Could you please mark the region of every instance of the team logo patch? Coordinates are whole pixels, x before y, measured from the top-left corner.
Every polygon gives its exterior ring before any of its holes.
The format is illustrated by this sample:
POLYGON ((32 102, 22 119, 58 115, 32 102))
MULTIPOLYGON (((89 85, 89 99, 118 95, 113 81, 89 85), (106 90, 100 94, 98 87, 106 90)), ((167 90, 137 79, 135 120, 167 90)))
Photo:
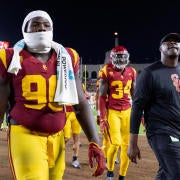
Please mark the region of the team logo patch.
POLYGON ((113 72, 111 71, 109 72, 110 76, 113 76, 113 72))
POLYGON ((173 82, 173 84, 176 88, 176 91, 179 92, 180 92, 180 79, 178 75, 177 74, 173 74, 172 73, 171 78, 173 82))
POLYGON ((44 63, 43 65, 43 69, 46 70, 47 70, 47 67, 44 63))

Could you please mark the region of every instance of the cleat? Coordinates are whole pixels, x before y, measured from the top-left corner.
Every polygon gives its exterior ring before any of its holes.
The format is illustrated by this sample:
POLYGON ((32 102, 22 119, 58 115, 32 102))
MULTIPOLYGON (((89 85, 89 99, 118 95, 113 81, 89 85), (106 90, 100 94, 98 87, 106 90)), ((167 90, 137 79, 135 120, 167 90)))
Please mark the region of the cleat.
POLYGON ((114 173, 111 171, 107 171, 106 180, 113 180, 114 178, 114 173))
POLYGON ((119 175, 119 180, 125 180, 125 176, 123 176, 119 175))
POLYGON ((76 161, 72 161, 72 166, 75 168, 80 168, 80 164, 78 160, 74 160, 76 161))

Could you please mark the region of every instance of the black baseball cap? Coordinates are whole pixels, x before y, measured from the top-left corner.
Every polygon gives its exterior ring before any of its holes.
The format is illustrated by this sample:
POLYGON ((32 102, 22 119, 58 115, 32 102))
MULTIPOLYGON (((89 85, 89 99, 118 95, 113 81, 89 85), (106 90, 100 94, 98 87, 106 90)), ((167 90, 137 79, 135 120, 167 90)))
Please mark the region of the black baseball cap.
POLYGON ((161 39, 160 44, 160 45, 164 42, 166 42, 170 40, 172 40, 176 42, 180 42, 180 34, 176 33, 170 33, 166 35, 161 39))

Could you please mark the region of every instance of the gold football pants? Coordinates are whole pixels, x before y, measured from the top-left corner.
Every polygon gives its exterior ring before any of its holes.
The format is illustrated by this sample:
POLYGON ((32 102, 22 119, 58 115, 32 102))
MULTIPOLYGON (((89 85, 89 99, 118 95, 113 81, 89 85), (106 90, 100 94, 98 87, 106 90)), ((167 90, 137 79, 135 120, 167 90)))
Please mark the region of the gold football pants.
POLYGON ((120 149, 120 166, 119 175, 124 176, 126 176, 127 171, 129 164, 129 159, 127 155, 127 149, 129 144, 130 132, 130 116, 131 110, 129 107, 129 109, 121 111, 118 111, 109 109, 108 112, 108 122, 110 127, 109 130, 112 143, 109 147, 108 149, 107 156, 107 167, 109 171, 113 171, 114 169, 114 163, 116 159, 118 152, 119 147, 120 149))
POLYGON ((63 176, 65 168, 65 145, 64 140, 63 131, 50 135, 43 133, 34 132, 27 129, 20 125, 10 125, 8 139, 10 163, 14 178, 14 179, 19 180, 61 180, 63 176))

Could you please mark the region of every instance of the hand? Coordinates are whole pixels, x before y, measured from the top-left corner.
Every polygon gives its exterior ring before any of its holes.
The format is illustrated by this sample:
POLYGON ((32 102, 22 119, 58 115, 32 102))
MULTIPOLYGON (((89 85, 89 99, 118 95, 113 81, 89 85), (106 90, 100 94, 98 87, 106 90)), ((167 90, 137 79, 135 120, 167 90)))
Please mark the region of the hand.
POLYGON ((89 101, 90 97, 88 93, 87 93, 85 93, 86 100, 87 98, 89 101))
POLYGON ((89 144, 89 150, 88 154, 89 158, 89 164, 91 168, 94 168, 95 166, 95 170, 93 174, 92 175, 92 176, 96 176, 94 177, 102 175, 105 169, 105 158, 102 150, 98 144, 91 142, 89 144))
POLYGON ((106 129, 107 131, 109 129, 109 125, 107 120, 103 119, 100 119, 100 129, 102 133, 104 133, 106 129))
POLYGON ((137 158, 140 159, 141 159, 141 154, 138 146, 136 145, 132 146, 131 144, 128 148, 128 156, 131 161, 132 162, 136 164, 137 164, 137 158))
POLYGON ((142 116, 141 121, 142 127, 143 125, 144 129, 143 131, 146 132, 145 122, 144 117, 145 116, 142 116))
POLYGON ((144 117, 143 115, 141 119, 141 123, 144 127, 145 126, 145 122, 144 117))
POLYGON ((104 136, 105 137, 109 138, 110 143, 112 144, 112 142, 109 130, 109 125, 107 120, 101 119, 100 122, 100 128, 101 132, 104 136))

